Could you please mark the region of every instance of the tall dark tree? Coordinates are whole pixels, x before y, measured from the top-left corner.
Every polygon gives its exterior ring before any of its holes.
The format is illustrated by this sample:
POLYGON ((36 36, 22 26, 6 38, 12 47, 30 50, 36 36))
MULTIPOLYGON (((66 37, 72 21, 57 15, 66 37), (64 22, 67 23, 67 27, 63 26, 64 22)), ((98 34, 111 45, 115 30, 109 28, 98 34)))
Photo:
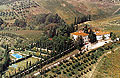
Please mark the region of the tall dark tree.
POLYGON ((78 24, 77 23, 77 18, 75 16, 74 25, 78 24))
POLYGON ((112 37, 113 33, 114 32, 110 32, 110 37, 112 37))
POLYGON ((92 43, 97 42, 96 35, 92 30, 91 28, 88 36, 90 42, 92 43))
POLYGON ((91 19, 91 15, 86 16, 88 17, 88 21, 92 20, 91 19))
POLYGON ((21 20, 17 19, 16 19, 14 23, 14 25, 18 26, 19 27, 26 27, 27 25, 28 24, 24 21, 20 19, 21 20))
POLYGON ((82 37, 83 36, 79 36, 77 39, 76 45, 77 47, 77 49, 81 50, 81 49, 84 45, 84 41, 82 37))
POLYGON ((103 34, 102 39, 103 40, 107 39, 106 38, 103 34))
POLYGON ((88 33, 88 26, 86 24, 85 27, 83 29, 84 33, 88 33))
POLYGON ((4 22, 0 17, 0 27, 4 22))
POLYGON ((76 25, 76 32, 78 29, 78 25, 76 25))
POLYGON ((79 16, 77 19, 77 24, 81 23, 81 20, 79 16))
POLYGON ((26 68, 28 68, 28 60, 26 63, 26 68))
POLYGON ((4 66, 2 67, 7 68, 5 67, 9 66, 10 61, 10 57, 8 49, 8 45, 7 44, 4 56, 5 60, 4 62, 4 66))
POLYGON ((53 28, 51 27, 48 34, 51 39, 53 37, 56 36, 56 28, 53 28))
POLYGON ((114 40, 118 37, 115 36, 117 35, 113 33, 111 36, 111 39, 114 40))

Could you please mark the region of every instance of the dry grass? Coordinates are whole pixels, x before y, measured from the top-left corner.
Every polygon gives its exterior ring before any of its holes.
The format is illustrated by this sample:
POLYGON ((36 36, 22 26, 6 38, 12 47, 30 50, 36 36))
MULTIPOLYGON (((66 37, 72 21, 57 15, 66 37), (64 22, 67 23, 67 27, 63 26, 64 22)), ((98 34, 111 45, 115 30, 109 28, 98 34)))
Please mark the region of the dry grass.
POLYGON ((39 39, 42 33, 42 31, 36 30, 19 30, 17 31, 0 31, 0 33, 5 32, 6 33, 10 33, 20 35, 26 38, 28 38, 28 40, 34 40, 39 39))
POLYGON ((22 30, 14 32, 19 35, 23 36, 31 40, 38 39, 39 39, 42 33, 42 31, 32 30, 22 30))
MULTIPOLYGON (((117 33, 115 34, 120 35, 120 24, 115 23, 111 23, 111 22, 116 21, 120 21, 120 15, 116 16, 114 16, 107 18, 97 20, 93 21, 85 22, 85 24, 88 24, 93 27, 98 28, 103 31, 107 31, 117 33)), ((80 26, 81 26, 81 25, 80 24, 80 26)))
POLYGON ((106 18, 93 21, 87 22, 85 23, 89 24, 94 27, 95 25, 95 27, 98 26, 104 26, 110 24, 111 21, 118 20, 120 19, 120 18, 119 14, 118 16, 115 16, 106 18))
POLYGON ((115 52, 108 55, 102 59, 102 60, 97 67, 97 68, 92 77, 93 78, 119 78, 120 76, 120 59, 119 61, 120 57, 120 49, 116 50, 115 52))

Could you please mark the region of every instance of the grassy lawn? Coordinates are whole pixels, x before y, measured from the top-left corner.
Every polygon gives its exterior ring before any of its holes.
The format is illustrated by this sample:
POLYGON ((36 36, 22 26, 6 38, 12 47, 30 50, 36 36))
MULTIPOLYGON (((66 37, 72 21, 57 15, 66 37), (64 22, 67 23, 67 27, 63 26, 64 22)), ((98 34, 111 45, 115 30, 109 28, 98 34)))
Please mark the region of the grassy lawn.
POLYGON ((24 51, 20 52, 20 53, 28 55, 30 54, 34 54, 30 51, 24 51))

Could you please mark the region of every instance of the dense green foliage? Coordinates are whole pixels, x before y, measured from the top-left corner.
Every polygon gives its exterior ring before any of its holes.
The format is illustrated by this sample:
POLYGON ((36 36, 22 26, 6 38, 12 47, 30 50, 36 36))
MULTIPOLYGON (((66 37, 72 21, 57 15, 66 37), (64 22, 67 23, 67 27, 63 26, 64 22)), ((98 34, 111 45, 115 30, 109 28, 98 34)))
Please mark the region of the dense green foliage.
POLYGON ((79 36, 77 39, 77 41, 75 42, 77 49, 81 50, 81 49, 84 45, 84 41, 82 37, 83 36, 79 36))
POLYGON ((113 41, 117 38, 115 33, 112 32, 111 31, 110 36, 113 41))
POLYGON ((75 16, 75 19, 74 24, 78 24, 88 21, 92 20, 91 19, 91 15, 86 15, 88 16, 83 15, 85 16, 79 17, 76 18, 75 16))
POLYGON ((32 17, 31 21, 30 22, 31 24, 36 25, 41 25, 42 24, 47 25, 53 23, 62 24, 62 21, 64 24, 64 21, 57 15, 59 14, 54 14, 50 13, 48 14, 41 14, 33 16, 32 17))
POLYGON ((70 48, 70 47, 73 43, 73 42, 70 38, 62 36, 57 36, 59 37, 56 36, 52 38, 52 40, 49 39, 51 38, 49 38, 45 36, 44 36, 42 37, 41 37, 39 41, 38 40, 34 46, 33 42, 30 46, 32 48, 36 46, 37 47, 44 48, 45 49, 46 48, 51 50, 56 51, 56 54, 60 52, 64 51, 70 48))
POLYGON ((91 29, 88 36, 88 38, 89 38, 91 43, 97 42, 96 35, 91 29))
POLYGON ((26 27, 27 25, 25 21, 21 19, 16 19, 14 23, 15 26, 22 27, 26 27))
POLYGON ((4 22, 0 17, 0 27, 4 22))
POLYGON ((86 25, 83 29, 84 33, 88 33, 88 26, 86 25))
POLYGON ((63 19, 61 19, 56 13, 55 15, 51 14, 47 14, 45 15, 44 13, 43 17, 45 18, 38 18, 40 19, 44 22, 38 22, 40 23, 40 27, 39 25, 40 29, 43 29, 45 35, 46 35, 51 38, 53 38, 55 36, 62 36, 69 37, 70 35, 70 33, 75 32, 77 29, 78 31, 78 26, 74 26, 76 25, 74 24, 69 25, 65 23, 63 19), (42 27, 41 25, 42 23, 42 27))
POLYGON ((8 45, 6 45, 6 46, 5 50, 6 48, 3 59, 1 60, 2 62, 0 64, 1 68, 0 66, 0 73, 1 73, 6 70, 9 65, 10 61, 10 57, 8 47, 8 45), (5 61, 2 61, 3 60, 5 61))
POLYGON ((30 27, 30 29, 36 29, 36 27, 39 31, 40 30, 44 31, 44 34, 51 38, 53 38, 55 36, 60 36, 60 35, 68 37, 71 35, 69 34, 77 30, 78 28, 78 26, 75 27, 74 25, 76 24, 73 24, 69 25, 65 23, 63 19, 59 18, 61 17, 57 15, 59 14, 54 14, 50 13, 48 14, 42 14, 30 17, 32 18, 29 23, 28 27, 30 27))

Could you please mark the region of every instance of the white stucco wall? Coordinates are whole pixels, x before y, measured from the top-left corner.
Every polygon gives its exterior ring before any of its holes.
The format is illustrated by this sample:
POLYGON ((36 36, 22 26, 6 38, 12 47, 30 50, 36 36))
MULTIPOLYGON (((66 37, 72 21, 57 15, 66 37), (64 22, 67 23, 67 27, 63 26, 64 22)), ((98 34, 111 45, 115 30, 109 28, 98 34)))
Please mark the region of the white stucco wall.
MULTIPOLYGON (((100 35, 96 36, 97 40, 102 40, 103 36, 104 35, 100 35)), ((109 39, 110 38, 110 34, 105 34, 104 37, 105 35, 105 39, 109 39)))
POLYGON ((88 42, 88 36, 84 36, 83 39, 84 39, 84 43, 88 42))
POLYGON ((105 34, 104 37, 105 35, 106 39, 109 39, 110 38, 110 34, 105 34))
POLYGON ((98 35, 97 37, 96 35, 97 40, 102 40, 102 35, 98 35))
POLYGON ((75 40, 79 37, 77 35, 73 35, 73 37, 75 40))
MULTIPOLYGON (((83 39, 84 39, 84 43, 88 42, 88 36, 84 36, 83 39)), ((72 35, 75 40, 78 38, 78 35, 72 35)))

